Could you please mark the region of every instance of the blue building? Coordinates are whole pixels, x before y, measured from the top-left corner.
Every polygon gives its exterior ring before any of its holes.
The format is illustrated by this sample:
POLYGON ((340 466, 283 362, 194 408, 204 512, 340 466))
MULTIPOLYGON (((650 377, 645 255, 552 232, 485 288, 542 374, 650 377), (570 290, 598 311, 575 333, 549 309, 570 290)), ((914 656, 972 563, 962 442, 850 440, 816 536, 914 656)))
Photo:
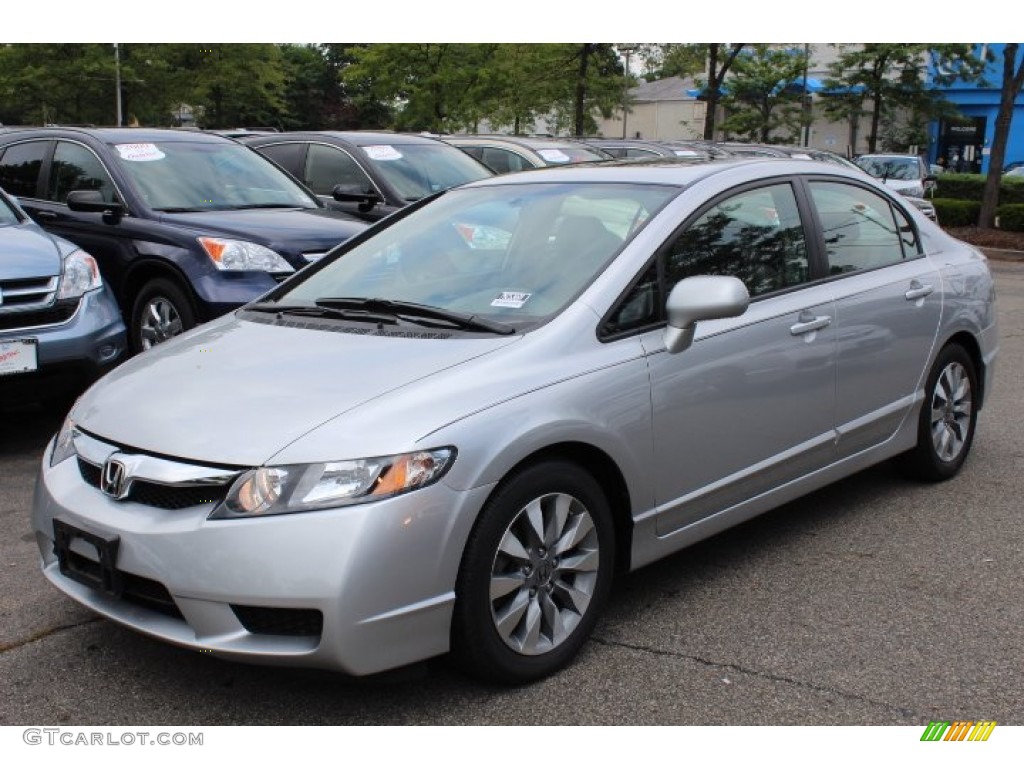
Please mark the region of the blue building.
MULTIPOLYGON (((956 105, 964 119, 934 121, 929 128, 930 147, 929 160, 936 163, 940 157, 946 159, 947 167, 965 172, 987 173, 999 104, 1002 80, 1004 44, 976 43, 976 52, 990 54, 993 60, 988 63, 984 77, 988 85, 958 81, 948 86, 936 86, 946 99, 956 105)), ((1005 158, 1005 163, 1024 162, 1024 95, 1017 93, 1005 158)), ((1019 67, 1024 56, 1024 44, 1018 50, 1015 67, 1019 67)))

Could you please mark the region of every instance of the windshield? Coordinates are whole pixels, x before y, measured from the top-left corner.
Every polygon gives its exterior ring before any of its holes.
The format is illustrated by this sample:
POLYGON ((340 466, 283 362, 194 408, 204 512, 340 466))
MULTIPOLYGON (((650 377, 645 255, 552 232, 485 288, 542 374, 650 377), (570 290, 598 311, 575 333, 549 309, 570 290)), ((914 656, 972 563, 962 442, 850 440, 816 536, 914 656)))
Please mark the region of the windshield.
POLYGON ((578 163, 596 162, 611 159, 610 155, 601 151, 579 146, 562 146, 549 148, 540 148, 535 151, 547 165, 560 165, 578 163))
POLYGON ((857 160, 857 164, 873 177, 897 180, 917 180, 922 178, 921 165, 917 158, 885 157, 862 157, 857 160))
POLYGON ((0 225, 6 225, 17 224, 21 221, 19 217, 12 206, 8 202, 4 195, 0 194, 0 225))
POLYGON ((151 209, 158 211, 198 211, 269 207, 310 208, 320 207, 319 203, 278 168, 250 148, 233 143, 175 142, 113 144, 117 161, 134 183, 140 195, 151 209))
POLYGON ((363 150, 377 169, 406 201, 415 201, 432 193, 491 176, 490 172, 478 162, 460 150, 439 142, 435 144, 389 144, 362 146, 363 150))
POLYGON ((535 183, 454 190, 388 227, 312 274, 277 298, 281 305, 311 305, 328 298, 374 298, 417 303, 509 324, 517 329, 543 322, 559 312, 600 273, 616 254, 679 189, 675 187, 626 184, 573 184, 535 183))

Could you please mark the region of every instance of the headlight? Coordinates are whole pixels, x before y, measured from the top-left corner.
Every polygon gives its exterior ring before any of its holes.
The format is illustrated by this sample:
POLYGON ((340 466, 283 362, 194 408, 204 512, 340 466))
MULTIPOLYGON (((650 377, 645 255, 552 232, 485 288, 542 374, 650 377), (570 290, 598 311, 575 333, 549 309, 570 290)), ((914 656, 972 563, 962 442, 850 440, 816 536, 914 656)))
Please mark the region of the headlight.
POLYGON ((67 459, 77 455, 73 440, 77 432, 75 425, 69 415, 54 439, 54 444, 50 459, 51 468, 67 459))
POLYGON ((67 299, 78 298, 88 291, 96 289, 102 286, 98 265, 92 256, 81 250, 76 250, 64 257, 64 268, 57 299, 67 299))
POLYGON ((898 190, 900 193, 908 197, 915 198, 923 198, 925 193, 923 185, 919 185, 912 187, 906 188, 898 190))
POLYGON ((293 513, 331 508, 374 501, 391 497, 427 486, 441 478, 454 462, 456 451, 453 446, 392 456, 312 464, 263 467, 246 472, 236 480, 225 499, 210 515, 210 519, 221 519, 293 513))
POLYGON ((278 254, 265 246, 245 241, 207 237, 201 237, 197 240, 218 270, 229 271, 255 270, 270 272, 293 272, 294 268, 278 254))

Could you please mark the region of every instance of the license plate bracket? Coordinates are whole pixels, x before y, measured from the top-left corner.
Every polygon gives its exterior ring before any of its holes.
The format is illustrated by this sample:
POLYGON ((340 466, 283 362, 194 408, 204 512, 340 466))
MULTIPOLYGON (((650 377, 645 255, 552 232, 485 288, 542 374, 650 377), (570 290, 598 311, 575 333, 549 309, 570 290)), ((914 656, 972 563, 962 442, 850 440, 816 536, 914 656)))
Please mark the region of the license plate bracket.
POLYGON ((116 563, 120 540, 119 536, 105 534, 94 530, 90 531, 55 518, 53 522, 54 536, 54 552, 58 559, 59 570, 66 577, 94 589, 116 597, 121 595, 123 588, 123 580, 121 572, 116 568, 116 563), (95 550, 98 559, 94 561, 73 549, 73 545, 79 540, 95 550))
POLYGON ((38 339, 34 338, 24 339, 7 339, 0 341, 0 376, 35 372, 38 368, 38 339))

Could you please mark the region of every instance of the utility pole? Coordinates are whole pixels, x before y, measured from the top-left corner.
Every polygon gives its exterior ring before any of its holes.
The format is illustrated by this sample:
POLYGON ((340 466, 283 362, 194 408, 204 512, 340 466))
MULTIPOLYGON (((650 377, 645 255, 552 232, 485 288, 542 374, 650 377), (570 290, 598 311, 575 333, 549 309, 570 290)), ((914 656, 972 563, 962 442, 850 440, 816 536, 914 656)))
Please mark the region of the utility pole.
POLYGON ((809 98, 808 71, 809 69, 809 44, 805 43, 804 48, 803 84, 802 109, 802 146, 807 147, 809 144, 811 121, 809 98))
POLYGON ((628 91, 631 80, 630 61, 630 54, 639 47, 635 44, 617 45, 619 50, 625 54, 625 76, 623 96, 623 119, 622 138, 627 139, 627 120, 629 105, 629 98, 628 91))
POLYGON ((121 128, 122 124, 121 76, 120 67, 119 44, 114 42, 115 68, 116 109, 116 126, 121 128))

